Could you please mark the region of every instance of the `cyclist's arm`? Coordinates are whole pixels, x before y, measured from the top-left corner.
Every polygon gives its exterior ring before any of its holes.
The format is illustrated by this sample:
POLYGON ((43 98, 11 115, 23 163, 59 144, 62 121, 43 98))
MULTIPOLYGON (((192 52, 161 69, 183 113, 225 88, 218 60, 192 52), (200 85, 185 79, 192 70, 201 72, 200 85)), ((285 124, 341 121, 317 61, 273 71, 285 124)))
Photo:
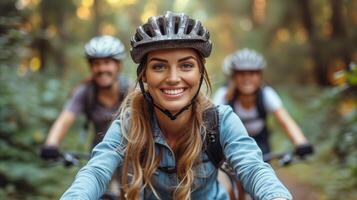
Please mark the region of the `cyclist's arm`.
POLYGON ((120 133, 120 122, 117 120, 112 123, 112 124, 105 135, 103 141, 96 145, 92 152, 92 157, 87 164, 78 173, 75 180, 67 191, 63 195, 61 198, 63 200, 82 199, 80 200, 99 199, 107 189, 110 180, 116 168, 120 166, 124 155, 122 142, 120 133))
POLYGON ((77 116, 82 113, 84 112, 84 106, 86 99, 87 95, 86 93, 87 89, 85 85, 81 85, 83 86, 78 87, 71 96, 66 103, 63 110, 57 119, 52 126, 49 132, 49 134, 45 143, 45 145, 50 146, 58 146, 65 136, 68 130, 74 122, 77 116))
POLYGON ((59 146, 61 141, 62 141, 68 130, 75 120, 76 119, 76 115, 72 112, 67 110, 63 110, 57 119, 52 126, 49 132, 49 134, 46 140, 45 145, 52 146, 59 146))
POLYGON ((286 110, 286 109, 282 107, 280 108, 279 108, 275 111, 273 113, 278 122, 283 129, 286 134, 293 143, 294 145, 298 145, 307 143, 307 140, 299 127, 286 110))
POLYGON ((273 113, 274 117, 275 117, 279 124, 284 130, 284 132, 289 138, 293 143, 294 145, 298 145, 307 143, 307 141, 304 135, 301 130, 296 123, 289 114, 284 107, 282 102, 279 96, 274 89, 268 86, 266 86, 263 91, 265 96, 264 97, 264 104, 269 112, 273 113))
POLYGON ((262 158, 262 154, 254 139, 248 136, 247 132, 239 118, 232 110, 229 106, 219 106, 220 114, 220 128, 221 126, 220 140, 225 156, 230 166, 233 168, 246 191, 251 194, 254 199, 272 200, 277 198, 288 199, 292 199, 291 195, 287 189, 283 185, 276 176, 275 173, 269 164, 263 162, 262 158))

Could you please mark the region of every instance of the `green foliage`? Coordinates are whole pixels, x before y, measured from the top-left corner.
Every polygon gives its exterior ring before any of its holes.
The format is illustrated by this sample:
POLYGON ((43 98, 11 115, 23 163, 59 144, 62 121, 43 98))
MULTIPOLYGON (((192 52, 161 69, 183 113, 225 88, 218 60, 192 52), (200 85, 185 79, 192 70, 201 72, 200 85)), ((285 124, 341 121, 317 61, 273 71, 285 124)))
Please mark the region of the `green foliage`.
POLYGON ((69 178, 73 177, 73 170, 66 170, 59 168, 45 170, 46 166, 40 159, 38 155, 38 150, 44 139, 49 125, 56 117, 67 93, 66 84, 63 84, 60 80, 49 78, 43 74, 31 73, 26 66, 20 67, 18 60, 25 56, 27 51, 25 46, 31 42, 31 38, 27 33, 16 28, 20 19, 18 16, 14 17, 9 14, 9 16, 0 17, 0 83, 1 87, 0 94, 0 193, 0 199, 52 199, 57 198, 62 191, 56 190, 56 186, 60 185, 62 180, 67 180, 66 184, 68 184, 68 179, 53 179, 54 175, 70 173, 69 178), (20 70, 25 68, 25 72, 20 70))
MULTIPOLYGON (((316 101, 310 115, 309 119, 314 119, 312 123, 317 123, 320 129, 315 135, 315 141, 319 143, 320 148, 318 150, 319 155, 318 160, 323 167, 320 173, 329 173, 329 184, 321 183, 328 195, 329 199, 353 199, 357 197, 357 193, 355 189, 357 186, 357 130, 357 98, 353 82, 349 81, 348 84, 342 87, 338 87, 327 89, 323 92, 318 101, 316 101), (334 173, 329 172, 333 168, 334 173)), ((354 80, 356 77, 356 73, 352 71, 346 76, 351 77, 347 80, 354 80)))
MULTIPOLYGON (((49 126, 58 114, 62 104, 67 92, 59 80, 45 78, 39 74, 29 74, 25 76, 18 76, 14 68, 4 66, 0 68, 0 84, 3 86, 0 94, 0 159, 2 161, 0 165, 0 177, 4 180, 1 184, 0 191, 0 195, 5 195, 4 200, 9 198, 16 199, 29 198, 41 194, 40 196, 44 195, 42 186, 42 182, 47 180, 51 174, 50 170, 45 173, 43 164, 38 155, 39 146, 43 143, 45 137, 49 126)), ((56 186, 60 180, 52 180, 52 186, 56 186)))

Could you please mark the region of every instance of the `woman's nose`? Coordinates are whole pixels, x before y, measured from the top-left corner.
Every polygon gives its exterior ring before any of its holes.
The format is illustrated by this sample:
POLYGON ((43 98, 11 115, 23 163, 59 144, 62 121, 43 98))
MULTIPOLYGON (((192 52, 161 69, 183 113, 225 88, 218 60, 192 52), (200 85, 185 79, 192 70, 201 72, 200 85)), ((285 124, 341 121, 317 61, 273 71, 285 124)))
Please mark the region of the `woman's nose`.
POLYGON ((170 69, 166 81, 172 84, 174 84, 180 81, 180 75, 178 71, 176 70, 178 69, 170 69))

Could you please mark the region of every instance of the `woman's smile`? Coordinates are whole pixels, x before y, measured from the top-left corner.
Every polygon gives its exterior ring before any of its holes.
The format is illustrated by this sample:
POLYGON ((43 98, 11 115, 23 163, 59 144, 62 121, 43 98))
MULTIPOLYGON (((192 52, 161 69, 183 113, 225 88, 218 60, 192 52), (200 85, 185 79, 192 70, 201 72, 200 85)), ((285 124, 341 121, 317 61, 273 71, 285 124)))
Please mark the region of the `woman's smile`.
POLYGON ((161 89, 162 93, 168 98, 173 98, 175 99, 181 97, 184 93, 186 89, 184 88, 164 88, 166 89, 161 89))

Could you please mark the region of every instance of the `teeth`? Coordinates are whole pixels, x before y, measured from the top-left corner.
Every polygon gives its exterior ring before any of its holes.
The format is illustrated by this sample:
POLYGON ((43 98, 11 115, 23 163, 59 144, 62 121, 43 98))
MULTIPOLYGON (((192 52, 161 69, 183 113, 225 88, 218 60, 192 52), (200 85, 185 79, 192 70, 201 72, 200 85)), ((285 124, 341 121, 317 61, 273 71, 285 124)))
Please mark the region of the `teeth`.
POLYGON ((183 92, 185 90, 182 88, 180 89, 166 90, 162 90, 165 94, 174 95, 178 94, 183 92))

